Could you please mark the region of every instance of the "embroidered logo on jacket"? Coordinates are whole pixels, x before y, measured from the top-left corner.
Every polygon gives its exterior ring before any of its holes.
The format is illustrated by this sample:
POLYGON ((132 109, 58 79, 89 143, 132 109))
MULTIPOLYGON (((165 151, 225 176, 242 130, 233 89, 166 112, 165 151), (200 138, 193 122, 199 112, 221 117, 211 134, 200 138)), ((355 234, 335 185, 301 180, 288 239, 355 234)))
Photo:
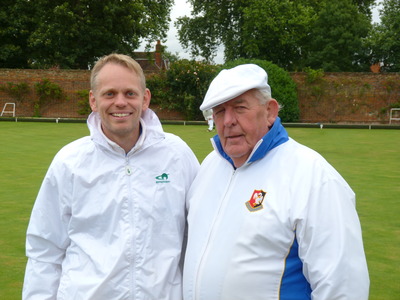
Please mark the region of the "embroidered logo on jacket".
POLYGON ((264 208, 262 204, 264 200, 264 198, 266 194, 267 193, 262 190, 254 190, 254 191, 250 199, 250 200, 245 203, 249 211, 251 211, 251 212, 260 210, 264 208))
POLYGON ((167 183, 171 181, 168 180, 169 176, 167 173, 164 173, 160 175, 155 177, 156 181, 156 183, 167 183))

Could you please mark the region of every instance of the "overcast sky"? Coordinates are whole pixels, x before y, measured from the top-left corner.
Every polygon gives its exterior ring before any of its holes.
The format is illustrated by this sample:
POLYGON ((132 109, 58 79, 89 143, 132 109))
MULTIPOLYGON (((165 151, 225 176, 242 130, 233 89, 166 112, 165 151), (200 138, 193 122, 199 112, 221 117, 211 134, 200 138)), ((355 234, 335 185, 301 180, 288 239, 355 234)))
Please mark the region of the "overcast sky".
MULTIPOLYGON (((175 3, 172 9, 171 14, 171 21, 169 30, 167 36, 167 40, 165 44, 167 46, 167 50, 173 54, 178 53, 180 58, 186 58, 190 59, 190 55, 182 48, 178 40, 177 35, 177 31, 173 23, 177 18, 185 15, 190 16, 191 9, 191 5, 184 0, 175 0, 175 3)), ((216 57, 214 58, 214 62, 218 64, 222 64, 224 62, 223 57, 223 49, 221 48, 218 53, 216 57)), ((378 8, 374 8, 373 13, 373 22, 379 22, 379 15, 378 8)), ((144 51, 144 45, 137 50, 139 51, 144 51)))
MULTIPOLYGON (((180 58, 185 58, 190 59, 189 53, 184 50, 180 44, 177 37, 177 31, 174 26, 174 22, 177 18, 185 15, 190 16, 191 9, 191 5, 184 0, 175 0, 175 3, 171 11, 171 21, 168 33, 167 34, 167 40, 165 44, 167 46, 167 50, 173 54, 179 53, 178 54, 180 58)), ((214 63, 221 64, 224 62, 223 58, 223 54, 222 49, 214 59, 214 63)), ((144 51, 144 45, 137 50, 140 51, 144 51)))

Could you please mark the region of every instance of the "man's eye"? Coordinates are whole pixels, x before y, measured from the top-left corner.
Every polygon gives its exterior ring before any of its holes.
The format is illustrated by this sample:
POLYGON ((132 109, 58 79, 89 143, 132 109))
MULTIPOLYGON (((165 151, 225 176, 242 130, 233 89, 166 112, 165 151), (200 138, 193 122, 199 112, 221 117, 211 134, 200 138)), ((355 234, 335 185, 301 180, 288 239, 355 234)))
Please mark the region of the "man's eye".
POLYGON ((238 112, 243 112, 248 108, 244 106, 238 106, 234 108, 236 109, 235 110, 238 112))
POLYGON ((135 96, 135 93, 133 92, 127 92, 127 94, 130 98, 131 97, 135 96))

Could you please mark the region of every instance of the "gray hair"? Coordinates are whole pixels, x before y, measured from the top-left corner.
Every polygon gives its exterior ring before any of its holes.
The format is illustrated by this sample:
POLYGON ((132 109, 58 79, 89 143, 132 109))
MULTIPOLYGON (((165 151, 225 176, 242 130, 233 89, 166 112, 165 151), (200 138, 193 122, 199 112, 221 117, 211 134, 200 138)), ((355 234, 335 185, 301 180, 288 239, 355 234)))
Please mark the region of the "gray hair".
MULTIPOLYGON (((253 95, 258 99, 260 104, 263 105, 269 102, 272 98, 271 94, 268 90, 262 89, 254 89, 253 91, 253 95)), ((279 108, 279 110, 281 110, 283 106, 278 102, 279 108)))

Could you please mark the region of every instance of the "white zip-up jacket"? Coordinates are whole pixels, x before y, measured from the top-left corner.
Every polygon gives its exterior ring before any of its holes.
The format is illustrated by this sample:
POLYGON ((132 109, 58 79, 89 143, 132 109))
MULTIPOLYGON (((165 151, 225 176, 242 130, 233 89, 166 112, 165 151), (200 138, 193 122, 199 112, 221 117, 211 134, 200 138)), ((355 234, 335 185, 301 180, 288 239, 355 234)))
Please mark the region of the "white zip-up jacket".
POLYGON ((203 162, 189 193, 188 234, 188 244, 185 258, 183 283, 185 300, 301 300, 305 299, 324 300, 367 300, 369 291, 369 280, 359 220, 355 208, 355 195, 349 186, 331 165, 316 152, 290 139, 278 118, 269 132, 256 146, 246 163, 237 169, 233 167, 232 162, 223 150, 217 136, 213 139, 214 150, 203 162))
POLYGON ((180 263, 186 217, 185 205, 188 189, 198 170, 198 161, 188 146, 177 136, 163 132, 160 122, 154 113, 149 109, 144 112, 141 121, 141 135, 134 148, 126 155, 123 149, 105 137, 100 128, 100 120, 97 113, 92 113, 88 119, 90 137, 84 137, 69 144, 59 151, 52 162, 43 182, 34 206, 27 232, 26 251, 28 259, 23 290, 23 299, 108 300, 127 299, 178 300, 182 298, 181 271, 180 263))

